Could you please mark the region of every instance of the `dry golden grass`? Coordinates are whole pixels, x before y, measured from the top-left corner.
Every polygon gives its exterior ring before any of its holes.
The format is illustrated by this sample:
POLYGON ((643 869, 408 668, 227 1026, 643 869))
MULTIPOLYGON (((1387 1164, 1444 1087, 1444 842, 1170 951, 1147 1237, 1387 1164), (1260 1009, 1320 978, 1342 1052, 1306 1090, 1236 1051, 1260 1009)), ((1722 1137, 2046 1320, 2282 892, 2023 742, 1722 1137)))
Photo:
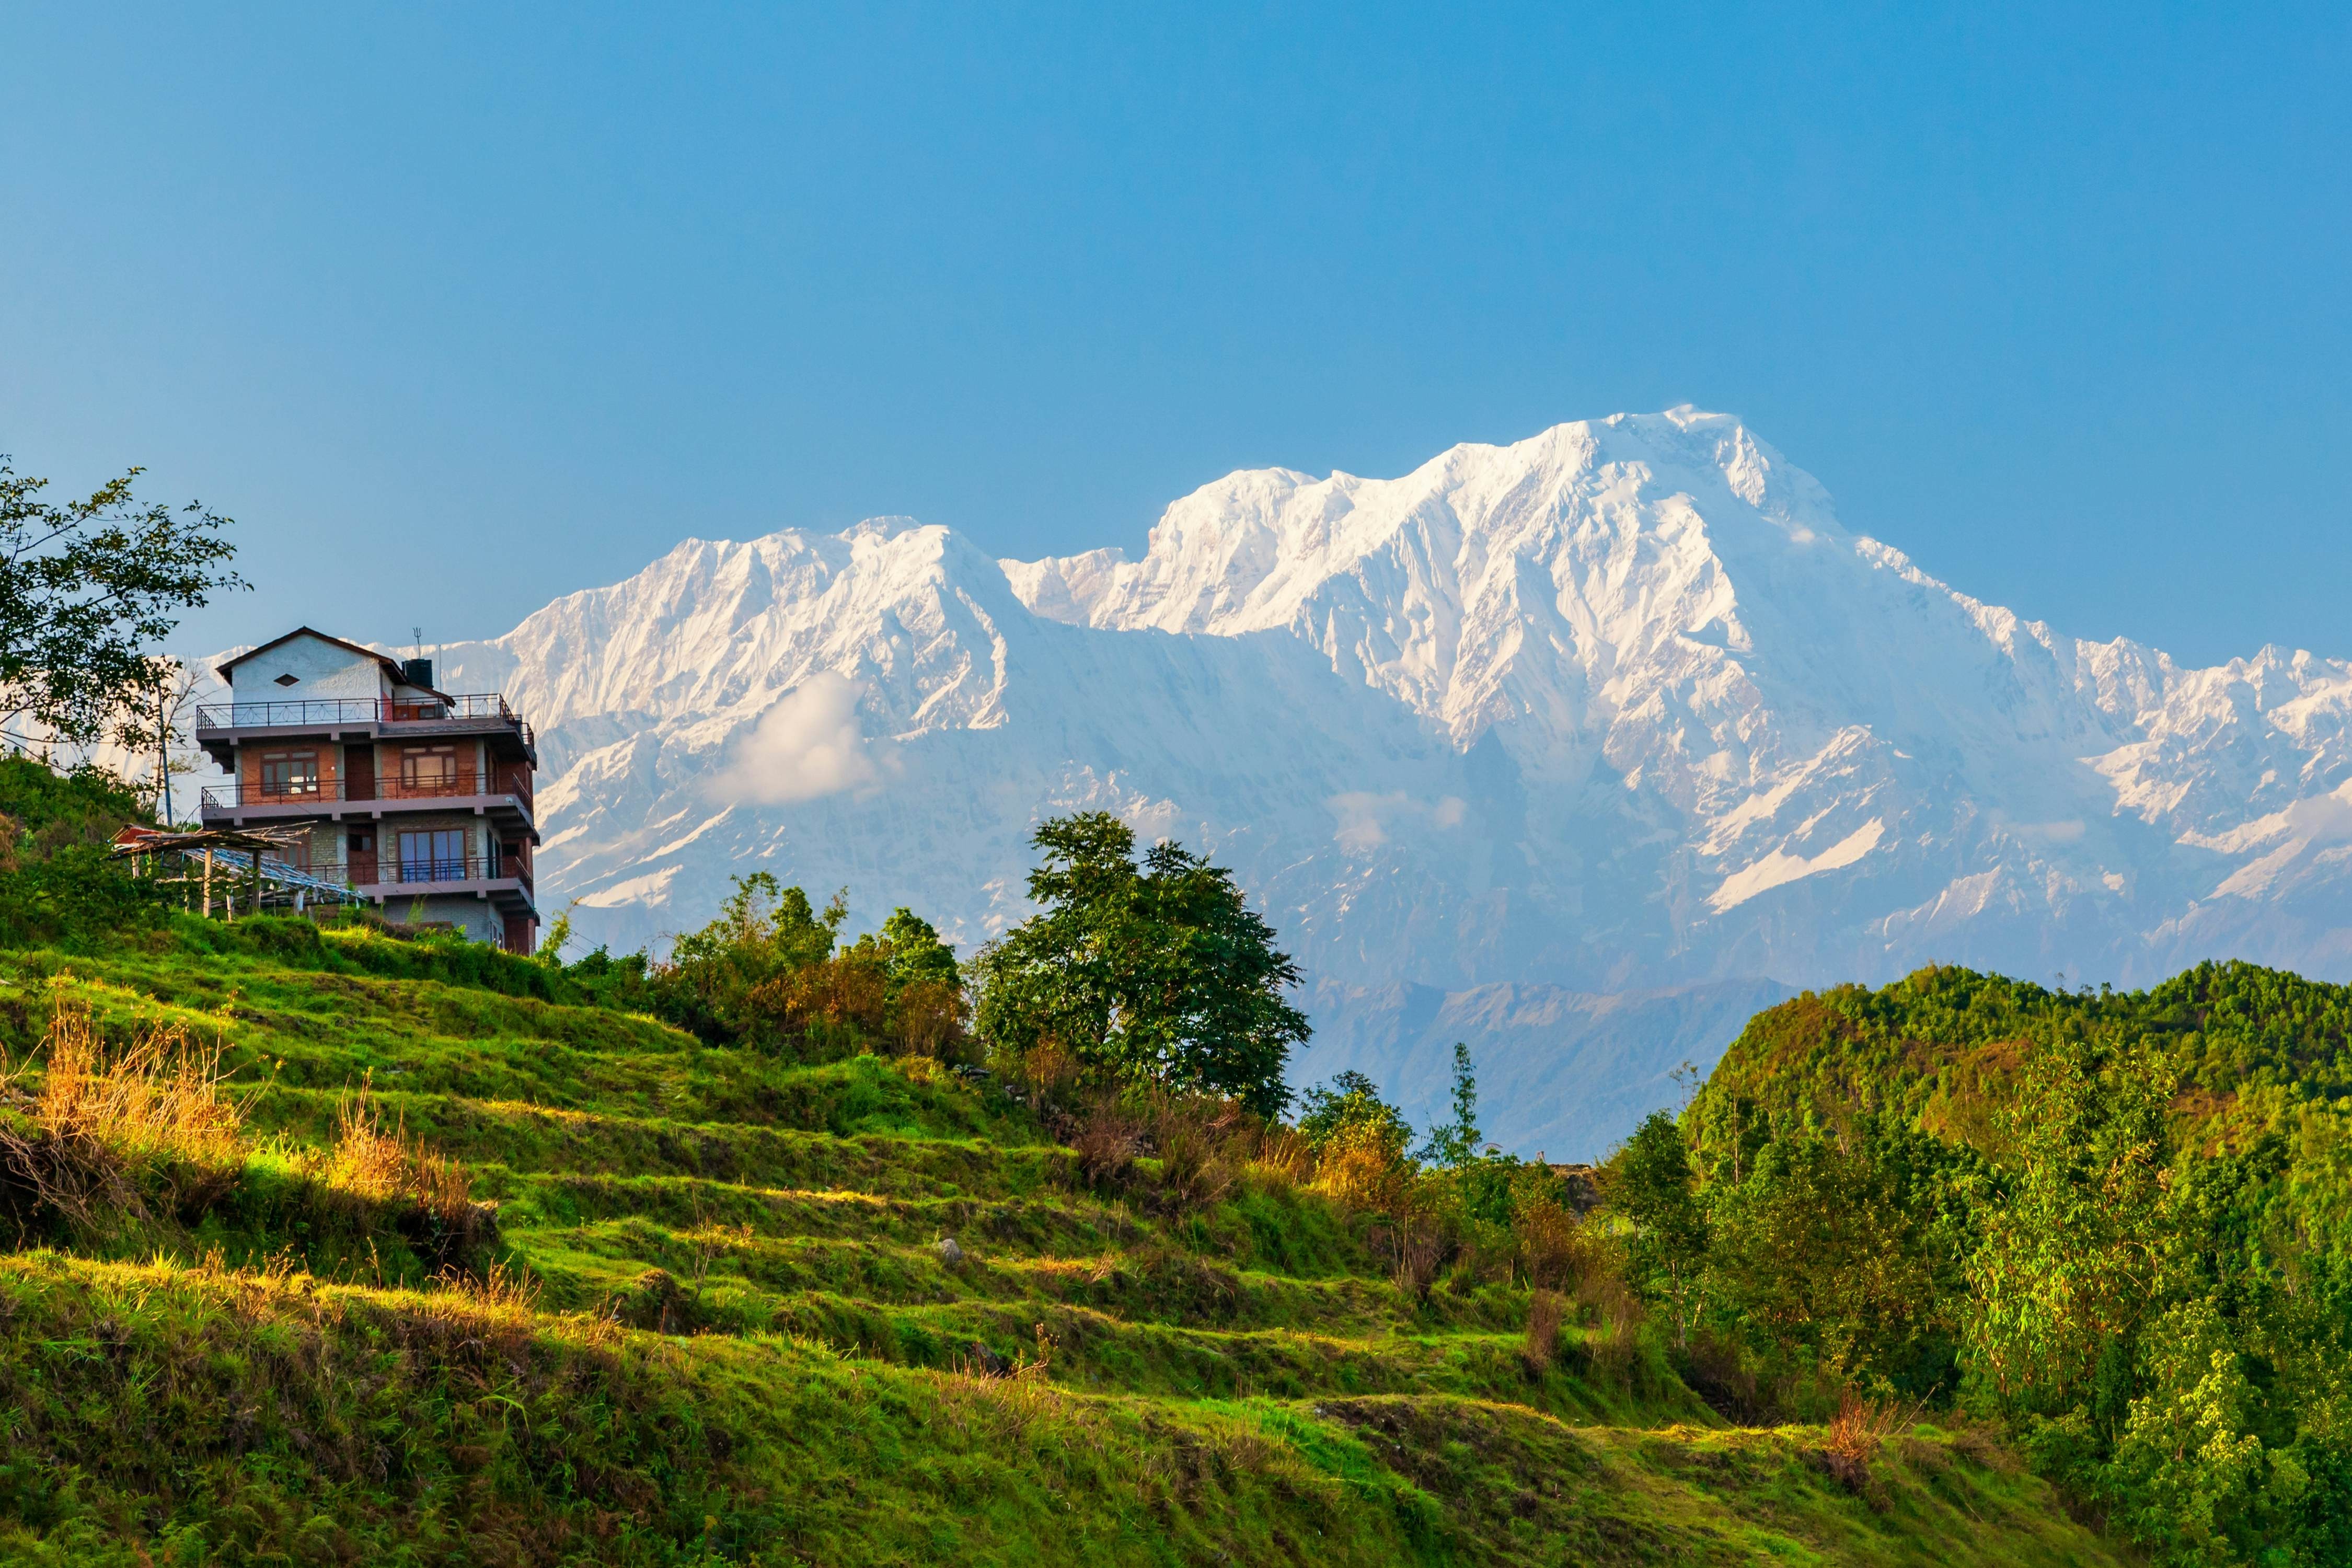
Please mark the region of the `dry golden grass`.
POLYGON ((1062 1391, 1050 1381, 1049 1369, 1054 1340, 1042 1323, 1036 1325, 1037 1347, 1034 1359, 1025 1352, 1017 1355, 1008 1366, 999 1358, 994 1371, 976 1357, 958 1357, 949 1370, 929 1374, 938 1380, 945 1406, 959 1415, 968 1413, 982 1414, 1001 1431, 1018 1440, 1038 1420, 1066 1414, 1067 1403, 1062 1391))
POLYGON ((445 1270, 437 1280, 444 1291, 463 1297, 469 1304, 498 1313, 528 1316, 537 1313, 542 1283, 526 1270, 509 1268, 506 1261, 494 1261, 484 1274, 476 1277, 453 1269, 445 1270))
POLYGON ((45 1058, 40 1088, 33 1105, 33 1121, 44 1132, 59 1141, 101 1140, 122 1151, 162 1153, 215 1163, 242 1157, 242 1109, 226 1094, 218 1046, 201 1047, 177 1022, 152 1026, 121 1051, 109 1051, 87 1008, 63 1004, 55 1010, 42 1049, 45 1058))
POLYGON ((0 1163, 33 1197, 79 1225, 94 1224, 101 1208, 144 1213, 137 1175, 166 1163, 198 1180, 241 1164, 246 1153, 242 1106, 226 1093, 219 1045, 202 1047, 177 1022, 150 1026, 125 1047, 110 1049, 88 1008, 58 995, 52 1005, 49 1026, 33 1058, 20 1065, 0 1057, 0 1082, 14 1089, 32 1131, 29 1136, 0 1127, 0 1163), (41 1072, 37 1089, 28 1094, 16 1086, 37 1059, 41 1072))
POLYGON ((1850 1388, 1843 1393, 1839 1409, 1826 1429, 1825 1451, 1853 1466, 1866 1466, 1887 1438, 1916 1425, 1924 1405, 1868 1397, 1850 1388))
POLYGON ((1371 1125, 1358 1123, 1339 1128, 1321 1149, 1310 1189, 1346 1206, 1363 1211, 1393 1213, 1408 1205, 1412 1184, 1412 1170, 1393 1141, 1371 1125))
POLYGON ((1141 1148, 1141 1127, 1119 1107, 1116 1096, 1105 1095, 1091 1108, 1070 1140, 1083 1174, 1089 1183, 1105 1184, 1124 1180, 1141 1148))
POLYGON ((406 1198, 437 1215, 454 1231, 471 1225, 470 1178, 461 1163, 407 1135, 402 1120, 386 1128, 368 1079, 363 1079, 360 1089, 338 1103, 336 1141, 325 1171, 331 1183, 370 1199, 406 1198))
POLYGON ((1244 1174, 1265 1190, 1284 1190, 1302 1186, 1311 1180, 1315 1172, 1315 1153, 1307 1140, 1294 1128, 1277 1127, 1264 1134, 1253 1157, 1244 1165, 1244 1174))

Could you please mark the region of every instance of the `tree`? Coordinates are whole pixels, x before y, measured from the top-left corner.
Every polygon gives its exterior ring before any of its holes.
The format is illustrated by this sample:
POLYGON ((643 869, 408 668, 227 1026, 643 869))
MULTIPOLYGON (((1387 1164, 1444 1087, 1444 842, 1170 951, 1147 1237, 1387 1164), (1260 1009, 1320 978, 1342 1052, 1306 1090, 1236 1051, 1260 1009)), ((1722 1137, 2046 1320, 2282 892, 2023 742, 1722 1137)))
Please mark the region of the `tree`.
POLYGON ((880 932, 880 945, 887 953, 886 967, 892 995, 911 984, 932 984, 952 989, 961 988, 962 977, 951 948, 940 939, 935 927, 903 906, 895 909, 880 932))
POLYGON ((1708 1298, 1788 1358, 1801 1346, 1835 1374, 1869 1374, 1915 1396, 1938 1393, 1952 1383, 1966 1261, 1973 1240, 1962 1195, 1979 1166, 1973 1155, 1903 1124, 1865 1115, 1838 1137, 1808 1127, 1764 1142, 1748 1155, 1745 1177, 1734 1183, 1727 1172, 1707 1189, 1711 1239, 1708 1298))
POLYGON ((1973 1297, 1968 1338, 1976 1370, 2000 1404, 2025 1411, 2062 1410, 2094 1396, 2101 1363, 2126 1361, 2142 1323, 2160 1304, 2159 1286, 2184 1238, 2174 1210, 2169 1109, 2177 1075, 2144 1044, 2120 1049, 2066 1040, 2031 1057, 2015 1101, 2000 1117, 2019 1158, 2003 1201, 1990 1205, 1969 1271, 1973 1297))
POLYGON ((1693 1190, 1693 1174, 1682 1134, 1671 1116, 1660 1110, 1647 1117, 1618 1154, 1612 1204, 1633 1224, 1627 1251, 1633 1283, 1642 1294, 1669 1305, 1675 1318, 1677 1343, 1685 1343, 1697 1285, 1710 1249, 1709 1229, 1693 1190))
POLYGON ((1422 1160, 1458 1170, 1479 1157, 1484 1142, 1476 1121, 1477 1090, 1469 1050, 1465 1043, 1456 1042, 1453 1053, 1453 1121, 1432 1127, 1422 1160))
POLYGON ((878 933, 866 933, 835 962, 867 967, 879 979, 884 1026, 898 1047, 919 1054, 942 1055, 961 1038, 971 1014, 961 969, 949 944, 941 941, 931 923, 904 907, 896 908, 878 933))
POLYGON ((1320 1150, 1343 1132, 1363 1128, 1373 1129, 1381 1143, 1392 1146, 1401 1154, 1411 1143, 1412 1129, 1398 1109, 1382 1099, 1375 1083, 1362 1073, 1351 1069, 1340 1072, 1327 1085, 1308 1089, 1302 1098, 1304 1109, 1296 1125, 1311 1148, 1320 1150))
POLYGON ((736 890, 723 902, 719 917, 702 929, 677 939, 669 963, 656 972, 656 988, 668 1016, 708 1038, 743 1041, 772 1036, 778 1016, 773 994, 777 984, 831 957, 846 906, 839 894, 819 913, 799 887, 783 888, 771 873, 761 871, 733 879, 736 890))
POLYGON ((247 585, 226 565, 236 549, 220 532, 232 522, 193 501, 177 515, 166 505, 141 505, 132 493, 136 467, 84 499, 54 505, 39 498, 48 480, 19 476, 0 458, 0 732, 21 742, 42 739, 12 726, 31 722, 54 739, 82 745, 101 738, 110 720, 150 712, 173 676, 169 662, 147 650, 177 626, 177 611, 207 604, 211 594, 247 585))
POLYGON ((1275 947, 1273 928, 1253 910, 1228 872, 1170 842, 1153 847, 1137 866, 1132 830, 1108 813, 1091 813, 1047 821, 1033 837, 1045 860, 1029 879, 1030 897, 1047 908, 982 952, 975 964, 984 983, 978 1015, 981 1034, 1000 1046, 1023 1051, 1051 1041, 1087 1065, 1173 1088, 1234 1095, 1260 1114, 1277 1114, 1289 1099, 1282 1076, 1290 1050, 1308 1037, 1308 1022, 1281 994, 1299 978, 1295 963, 1275 947))

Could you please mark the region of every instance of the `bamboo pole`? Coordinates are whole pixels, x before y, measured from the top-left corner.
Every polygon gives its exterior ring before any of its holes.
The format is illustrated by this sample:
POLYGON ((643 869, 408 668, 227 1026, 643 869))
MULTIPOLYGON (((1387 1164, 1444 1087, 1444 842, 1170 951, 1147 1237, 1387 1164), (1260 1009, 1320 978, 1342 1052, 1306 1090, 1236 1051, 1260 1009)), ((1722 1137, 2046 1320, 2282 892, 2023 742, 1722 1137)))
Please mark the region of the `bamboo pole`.
POLYGON ((214 853, 211 846, 206 846, 203 852, 203 887, 204 918, 210 920, 213 912, 213 893, 214 853))

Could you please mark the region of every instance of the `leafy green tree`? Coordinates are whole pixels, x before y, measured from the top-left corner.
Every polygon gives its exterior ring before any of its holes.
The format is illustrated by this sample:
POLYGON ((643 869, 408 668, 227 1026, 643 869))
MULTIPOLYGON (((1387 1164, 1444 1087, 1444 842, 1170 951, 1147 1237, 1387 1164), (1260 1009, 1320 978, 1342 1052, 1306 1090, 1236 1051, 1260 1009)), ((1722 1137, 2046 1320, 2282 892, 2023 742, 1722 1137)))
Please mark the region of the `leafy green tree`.
POLYGON ((155 738, 141 727, 173 676, 172 663, 149 650, 175 629, 178 611, 207 603, 212 594, 246 585, 227 566, 235 547, 220 532, 232 522, 192 502, 177 515, 166 505, 142 505, 132 494, 136 468, 84 498, 56 504, 40 499, 48 481, 19 475, 0 457, 0 731, 21 742, 41 740, 20 728, 27 722, 68 743, 92 742, 115 721, 132 748, 144 753, 155 738))
POLYGON ((1685 1344, 1711 1244, 1708 1224, 1695 1193, 1692 1168, 1684 1139, 1673 1117, 1662 1110, 1648 1116, 1617 1154, 1611 1187, 1610 1204, 1633 1225, 1627 1247, 1630 1284, 1646 1299, 1667 1307, 1674 1315, 1677 1344, 1685 1344))
POLYGON ((1834 1374, 1884 1381, 1907 1395, 1925 1396, 1947 1390, 1954 1381, 1966 1263, 1975 1240, 1963 1194, 1979 1166, 1973 1157, 1914 1129, 1865 1118, 1842 1136, 1808 1129, 1763 1142, 1748 1153, 1742 1180, 1713 1185, 1706 1192, 1713 1242, 1706 1281, 1710 1301, 1787 1361, 1801 1353, 1834 1374))
POLYGON ((709 1039, 773 1043, 779 1014, 762 990, 832 956, 845 911, 845 900, 838 894, 819 913, 802 889, 782 887, 769 871, 732 879, 734 889, 713 922, 677 940, 669 962, 655 970, 650 982, 665 1016, 709 1039))
POLYGON ((2149 1390, 2132 1403, 2108 1480, 2110 1492, 2126 1510, 2126 1526, 2146 1540, 2163 1543, 2168 1557, 2176 1563, 2226 1564, 2254 1559, 2270 1533, 2264 1515, 2274 1477, 2300 1491, 2304 1477, 2269 1458, 2256 1429, 2262 1402, 2227 1322, 2210 1300, 2199 1299, 2174 1309, 2154 1323, 2148 1338, 2149 1390))
POLYGON ((2000 1117, 2020 1156, 2004 1199, 1987 1210, 1982 1240, 1969 1269, 1973 1299, 1968 1339, 1976 1371, 1997 1403, 2021 1413, 2062 1411, 2091 1399, 2103 1361, 2127 1357, 2140 1326, 2158 1304, 2160 1285, 2181 1238, 2170 1211, 2172 1142, 2168 1120, 2175 1075, 2144 1045, 2117 1049, 2071 1040, 2038 1051, 2028 1063, 2016 1100, 2000 1117))
POLYGON ((1465 1043, 1456 1042, 1453 1048, 1452 1120, 1432 1128, 1421 1159, 1457 1171, 1480 1156, 1485 1142, 1476 1121, 1477 1091, 1471 1056, 1465 1043))
POLYGON ((895 910, 879 932, 863 935, 834 961, 838 965, 866 970, 878 977, 883 1030, 897 1047, 925 1055, 952 1056, 971 1016, 961 970, 950 945, 940 940, 933 925, 903 906, 895 910))
MULTIPOLYGON (((876 943, 881 953, 890 992, 894 997, 908 985, 927 984, 960 991, 964 981, 951 947, 940 940, 932 924, 903 906, 893 910, 876 943)), ((861 946, 870 939, 861 938, 861 946)))
POLYGON ((1381 1144, 1391 1146, 1401 1154, 1411 1144, 1412 1130, 1398 1109, 1382 1099, 1376 1084, 1364 1074, 1351 1069, 1337 1074, 1327 1085, 1309 1088, 1301 1098, 1303 1109, 1296 1126, 1312 1148, 1322 1149, 1345 1131, 1370 1129, 1381 1144))
POLYGON ((1282 996, 1299 977, 1295 963, 1276 948, 1274 929, 1252 909, 1228 872, 1170 842, 1153 847, 1137 865, 1132 830, 1112 815, 1091 813, 1047 821, 1034 837, 1045 862, 1030 876, 1029 893, 1045 910, 1011 931, 975 961, 983 985, 977 1015, 981 1035, 1001 1047, 1024 1051, 1050 1041, 1095 1068, 1180 1089, 1232 1095, 1260 1114, 1277 1115, 1289 1098, 1282 1077, 1290 1051, 1308 1037, 1307 1020, 1282 996))

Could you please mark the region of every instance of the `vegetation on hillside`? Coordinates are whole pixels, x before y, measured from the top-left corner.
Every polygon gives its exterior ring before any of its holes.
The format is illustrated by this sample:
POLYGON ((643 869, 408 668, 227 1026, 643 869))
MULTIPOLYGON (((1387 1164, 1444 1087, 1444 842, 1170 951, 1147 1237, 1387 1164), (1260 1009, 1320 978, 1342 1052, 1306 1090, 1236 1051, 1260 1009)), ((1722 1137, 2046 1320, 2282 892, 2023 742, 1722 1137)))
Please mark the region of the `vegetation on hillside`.
POLYGON ((2202 965, 2143 993, 2068 992, 1948 968, 1925 970, 1893 986, 1807 994, 1755 1018, 1676 1126, 1659 1117, 1629 1144, 1623 1166, 1687 1155, 1688 1177, 1668 1174, 1634 1282, 1650 1301, 1686 1303, 1696 1328, 1685 1372, 1724 1406, 1765 1419, 1854 1388, 1998 1421, 2073 1498, 2165 1563, 2333 1563, 2352 1560, 2352 1405, 2341 1375, 2352 1341, 2352 1125, 2345 1105, 2352 991, 2241 963, 2202 965))
MULTIPOLYGON (((1636 1289, 1646 1233, 1570 1174, 1486 1151, 1466 1053, 1450 1121, 1419 1138, 1369 1082, 1343 1079, 1280 1120, 1288 1019, 1265 1005, 1288 964, 1214 868, 1161 854, 1108 901, 1071 896, 978 964, 964 964, 911 912, 848 941, 841 910, 758 875, 668 955, 517 956, 370 920, 194 919, 93 858, 77 874, 127 903, 89 917, 62 905, 0 937, 0 1194, 16 1238, 0 1270, 0 1558, 53 1563, 1488 1562, 2089 1562, 2106 1551, 1960 1415, 1858 1403, 1811 1426, 1731 1426, 1677 1376, 1677 1333, 1636 1289), (1064 1034, 991 1005, 987 977, 1010 966, 1064 1034), (1143 949, 1164 938, 1198 959, 1192 973, 1143 949)), ((124 803, 92 780, 16 783, 18 868, 62 864, 124 803)))

